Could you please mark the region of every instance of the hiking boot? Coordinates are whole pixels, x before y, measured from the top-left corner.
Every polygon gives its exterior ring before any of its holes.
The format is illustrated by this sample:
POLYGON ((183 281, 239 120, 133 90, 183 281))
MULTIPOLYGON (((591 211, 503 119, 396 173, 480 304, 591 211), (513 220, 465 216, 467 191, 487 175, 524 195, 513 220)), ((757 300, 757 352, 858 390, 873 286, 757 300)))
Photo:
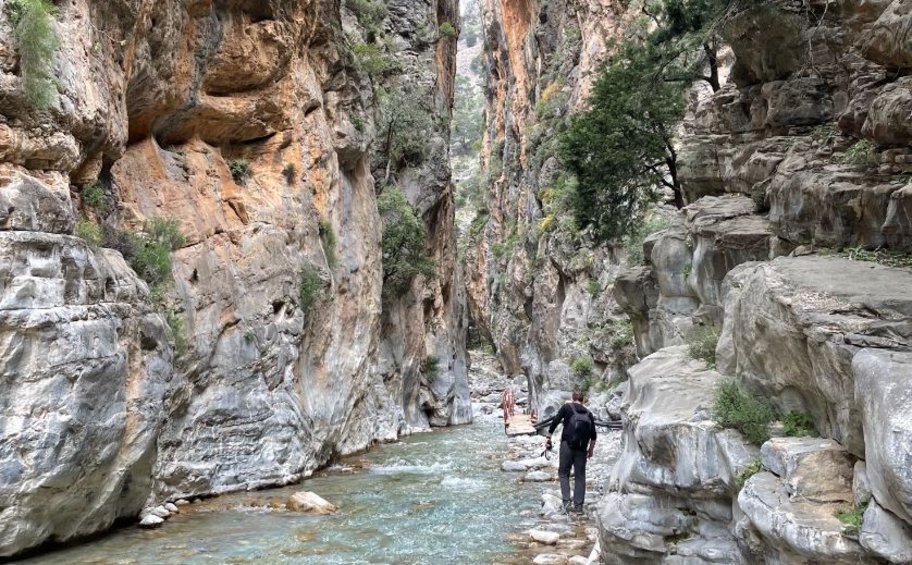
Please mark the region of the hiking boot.
POLYGON ((574 505, 569 511, 575 514, 578 514, 582 515, 586 513, 585 512, 583 506, 576 506, 574 505))
POLYGON ((564 513, 568 513, 572 512, 573 508, 573 504, 572 501, 563 501, 562 506, 561 508, 564 513))

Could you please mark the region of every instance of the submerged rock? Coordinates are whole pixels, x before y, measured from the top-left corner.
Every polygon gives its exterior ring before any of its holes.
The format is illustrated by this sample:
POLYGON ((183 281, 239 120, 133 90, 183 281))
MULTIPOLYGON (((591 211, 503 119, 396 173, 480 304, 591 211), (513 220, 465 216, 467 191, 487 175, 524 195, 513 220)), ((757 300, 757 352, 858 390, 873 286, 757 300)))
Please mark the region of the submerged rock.
POLYGON ((337 507, 313 492, 307 491, 304 491, 295 493, 289 497, 286 506, 291 511, 321 514, 328 514, 337 511, 337 507))
POLYGON ((148 514, 140 520, 139 525, 140 527, 150 529, 156 528, 165 523, 165 519, 160 517, 153 514, 148 514))

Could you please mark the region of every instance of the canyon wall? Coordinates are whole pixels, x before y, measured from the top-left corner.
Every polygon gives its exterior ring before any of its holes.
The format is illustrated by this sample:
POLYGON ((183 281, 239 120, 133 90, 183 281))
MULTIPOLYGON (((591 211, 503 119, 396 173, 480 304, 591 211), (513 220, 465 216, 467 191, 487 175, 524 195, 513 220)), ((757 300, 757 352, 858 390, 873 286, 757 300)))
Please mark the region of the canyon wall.
POLYGON ((51 63, 56 78, 49 108, 40 110, 29 101, 12 3, 0 9, 0 256, 0 556, 96 532, 137 514, 147 502, 283 484, 299 480, 330 459, 415 430, 470 421, 465 349, 466 305, 453 234, 454 207, 446 157, 456 40, 440 31, 446 21, 458 26, 457 2, 447 0, 390 2, 367 31, 357 2, 270 0, 121 0, 114 2, 71 0, 58 3, 51 26, 60 43, 51 63), (420 275, 398 292, 383 292, 382 222, 376 194, 394 183, 406 196, 427 231, 426 252, 433 259, 436 277, 420 275), (393 92, 409 98, 427 117, 429 128, 415 134, 421 157, 392 163, 379 136, 382 94, 393 92), (143 232, 164 219, 179 230, 164 281, 150 281, 151 266, 138 262, 143 232), (375 42, 390 71, 374 75, 363 55, 375 42))
POLYGON ((912 521, 909 516, 910 354, 912 221, 909 212, 910 169, 909 6, 904 0, 852 1, 778 1, 732 3, 719 27, 725 41, 723 83, 718 92, 695 89, 677 140, 678 170, 687 206, 681 211, 660 210, 668 221, 643 241, 641 251, 591 246, 585 233, 562 223, 552 199, 566 187, 551 145, 567 114, 579 108, 607 38, 616 35, 638 8, 637 3, 486 2, 487 100, 485 157, 489 180, 488 205, 477 214, 474 244, 467 254, 469 312, 511 373, 526 375, 542 411, 583 381, 575 359, 590 354, 604 383, 629 378, 623 387, 624 449, 597 512, 602 560, 608 564, 719 564, 912 563, 912 521), (719 386, 732 381, 770 404, 779 418, 770 428, 771 438, 757 446, 736 430, 720 428, 716 406, 719 386), (810 429, 798 433, 780 420, 791 413, 806 418, 810 429), (623 317, 630 321, 633 345, 623 338, 623 317))
POLYGON ((625 379, 624 367, 632 355, 630 332, 610 290, 622 256, 619 249, 594 245, 587 233, 578 231, 569 217, 556 211, 566 180, 556 160, 556 137, 585 99, 610 40, 616 38, 635 10, 616 2, 528 1, 487 0, 483 1, 486 87, 485 128, 483 154, 487 203, 479 209, 469 233, 466 274, 470 315, 479 332, 495 346, 499 359, 509 375, 527 375, 534 407, 546 414, 555 409, 573 388, 587 387, 589 381, 609 382, 625 379))

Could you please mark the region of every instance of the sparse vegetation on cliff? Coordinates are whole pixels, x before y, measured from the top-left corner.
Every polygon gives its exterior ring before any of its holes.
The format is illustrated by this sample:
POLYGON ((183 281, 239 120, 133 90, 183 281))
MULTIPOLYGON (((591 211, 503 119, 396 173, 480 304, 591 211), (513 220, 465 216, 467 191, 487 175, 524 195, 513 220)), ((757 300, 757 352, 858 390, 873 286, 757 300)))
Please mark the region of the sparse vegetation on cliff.
POLYGON ((20 59, 19 63, 25 96, 28 102, 35 108, 46 109, 53 103, 56 92, 56 81, 54 77, 53 58, 61 42, 53 27, 54 17, 57 12, 56 6, 49 0, 11 0, 7 5, 14 27, 14 33, 19 47, 20 59))
POLYGON ((250 162, 245 159, 239 158, 237 159, 233 159, 228 162, 229 170, 235 183, 244 186, 252 174, 252 170, 250 162))
POLYGON ((782 421, 785 435, 789 437, 815 437, 819 435, 815 425, 813 416, 806 412, 794 411, 790 411, 783 417, 782 421))
POLYGON ((436 274, 434 261, 427 256, 426 243, 427 236, 425 226, 399 188, 394 186, 387 186, 378 199, 378 208, 383 224, 383 231, 381 245, 384 279, 383 292, 388 295, 403 291, 415 276, 434 277, 436 274))
POLYGON ((713 409, 713 418, 720 427, 735 429, 742 433, 752 443, 759 445, 769 439, 769 425, 774 419, 774 413, 770 405, 754 396, 733 379, 727 379, 720 383, 716 390, 713 409))
POLYGON ((104 190, 100 182, 95 181, 84 185, 80 189, 80 198, 83 205, 84 206, 97 210, 103 210, 105 202, 104 201, 104 190))
POLYGON ((841 521, 844 525, 845 533, 852 535, 857 534, 860 530, 864 521, 864 514, 870 502, 870 498, 847 509, 837 511, 835 515, 837 519, 841 521))
POLYGON ((439 31, 441 38, 450 39, 454 39, 458 37, 459 33, 453 24, 449 22, 443 22, 439 27, 439 31))
POLYGON ((167 218, 153 218, 146 223, 142 232, 138 234, 126 231, 118 231, 115 238, 106 239, 106 243, 120 251, 136 273, 152 287, 153 295, 159 299, 162 288, 171 281, 171 260, 170 253, 186 244, 186 240, 179 230, 178 220, 167 218))
POLYGON ((332 269, 337 266, 338 260, 336 252, 337 244, 337 237, 332 225, 329 221, 321 221, 319 225, 319 232, 324 253, 328 266, 332 269))
POLYGON ((101 230, 98 224, 89 220, 82 220, 77 222, 75 229, 75 235, 83 239, 91 248, 96 249, 102 245, 102 237, 101 230))
POLYGON ((306 317, 318 298, 322 287, 322 282, 316 269, 308 265, 303 268, 300 274, 301 280, 299 284, 298 305, 306 317))
POLYGON ((705 361, 708 367, 715 369, 716 365, 716 350, 720 335, 719 329, 711 326, 696 328, 687 339, 688 350, 688 354, 692 359, 705 361))

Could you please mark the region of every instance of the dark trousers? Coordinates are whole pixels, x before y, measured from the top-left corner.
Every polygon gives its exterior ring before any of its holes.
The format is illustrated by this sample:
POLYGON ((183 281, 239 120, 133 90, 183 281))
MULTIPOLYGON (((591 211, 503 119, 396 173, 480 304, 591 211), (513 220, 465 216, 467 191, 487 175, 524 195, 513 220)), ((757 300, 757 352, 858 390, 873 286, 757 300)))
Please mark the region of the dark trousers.
POLYGON ((571 449, 567 442, 563 441, 560 446, 559 457, 559 476, 562 498, 565 506, 569 506, 571 499, 569 479, 571 467, 574 469, 575 477, 572 501, 574 508, 578 510, 582 509, 585 497, 586 482, 585 477, 585 471, 587 460, 587 451, 571 449))

